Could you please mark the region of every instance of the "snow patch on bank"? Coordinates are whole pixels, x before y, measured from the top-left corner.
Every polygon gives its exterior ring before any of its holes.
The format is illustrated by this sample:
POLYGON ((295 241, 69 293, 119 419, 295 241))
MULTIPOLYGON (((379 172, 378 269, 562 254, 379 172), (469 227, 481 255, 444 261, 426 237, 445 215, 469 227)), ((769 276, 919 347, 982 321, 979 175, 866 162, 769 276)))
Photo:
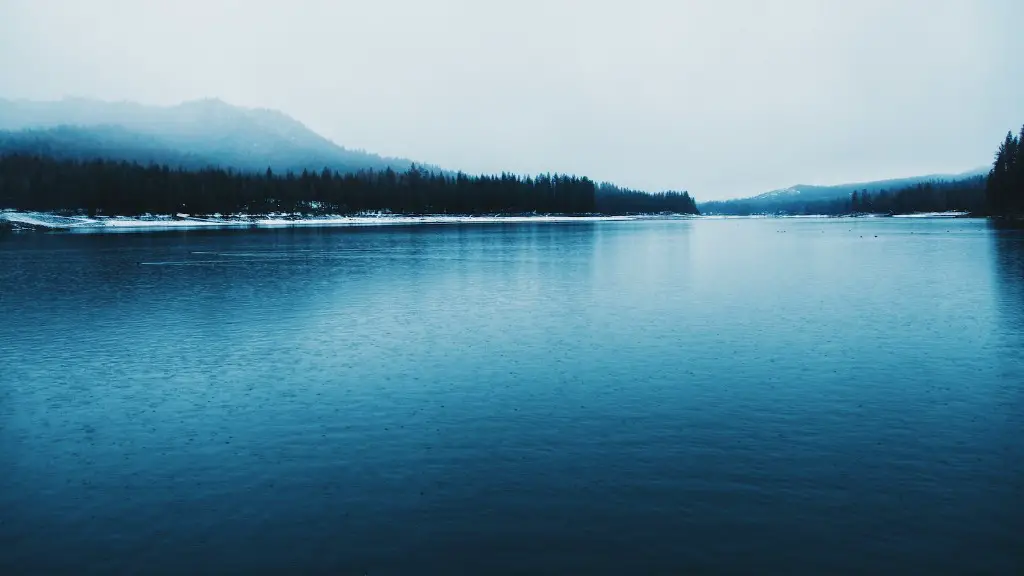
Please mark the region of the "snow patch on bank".
POLYGON ((930 212, 906 214, 893 215, 892 218, 952 218, 968 216, 969 212, 955 211, 947 211, 945 212, 930 212))
POLYGON ((62 216, 49 213, 5 210, 0 212, 0 219, 26 228, 81 231, 181 229, 192 228, 259 228, 313 226, 363 226, 417 224, 502 223, 577 222, 634 220, 640 218, 635 216, 570 216, 548 215, 506 216, 472 216, 426 215, 415 216, 376 214, 348 216, 338 215, 310 216, 306 217, 286 214, 272 214, 264 216, 232 215, 227 216, 195 217, 187 214, 165 215, 145 215, 137 217, 112 217, 62 216))

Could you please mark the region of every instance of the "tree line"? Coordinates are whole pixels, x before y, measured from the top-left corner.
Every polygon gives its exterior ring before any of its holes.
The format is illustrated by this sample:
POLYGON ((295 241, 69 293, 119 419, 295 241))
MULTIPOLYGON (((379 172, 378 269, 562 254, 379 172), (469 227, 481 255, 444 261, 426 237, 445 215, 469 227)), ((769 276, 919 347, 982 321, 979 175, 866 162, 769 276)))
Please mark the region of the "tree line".
POLYGON ((993 165, 988 174, 955 180, 922 182, 906 186, 871 190, 865 189, 855 190, 848 195, 822 200, 804 200, 798 197, 763 200, 756 198, 703 203, 702 208, 713 213, 744 215, 769 213, 796 215, 901 214, 929 212, 964 212, 977 216, 1024 216, 1024 127, 1019 135, 1008 132, 997 151, 993 165))
POLYGON ((1024 126, 1016 137, 1012 131, 1008 132, 997 151, 993 166, 988 175, 948 182, 929 182, 888 192, 884 190, 876 194, 854 192, 851 196, 849 211, 855 213, 879 213, 898 214, 916 212, 962 211, 977 215, 1005 216, 1024 215, 1024 126))
POLYGON ((603 184, 599 186, 586 177, 552 174, 524 177, 513 174, 471 176, 432 171, 414 165, 402 173, 389 169, 341 173, 328 169, 278 174, 268 168, 263 174, 212 167, 198 170, 174 169, 166 165, 143 165, 128 161, 59 159, 36 154, 13 153, 0 156, 0 207, 39 211, 81 211, 92 215, 193 214, 197 215, 290 213, 305 214, 350 214, 370 212, 388 212, 400 214, 585 214, 592 213, 615 214, 662 212, 697 213, 696 205, 690 194, 673 192, 650 194, 603 184))
POLYGON ((1012 132, 1008 132, 997 151, 993 167, 989 175, 986 188, 987 198, 991 214, 1003 216, 1012 215, 1024 215, 1024 126, 1019 136, 1015 136, 1012 132))
POLYGON ((606 214, 641 214, 664 213, 699 214, 695 199, 687 192, 669 191, 655 193, 651 193, 621 188, 609 183, 603 183, 598 185, 596 192, 596 203, 598 212, 606 214))
POLYGON ((769 213, 788 215, 827 215, 832 216, 858 214, 904 214, 926 212, 967 212, 973 214, 984 214, 987 209, 985 190, 987 178, 983 175, 960 180, 923 182, 907 186, 871 190, 867 189, 855 190, 847 196, 842 196, 821 200, 805 200, 798 198, 786 198, 774 199, 767 203, 744 200, 737 200, 707 203, 701 207, 706 211, 737 215, 747 215, 769 213))
POLYGON ((962 180, 925 182, 892 190, 883 189, 874 193, 865 190, 852 192, 846 212, 853 213, 902 214, 928 212, 965 212, 973 214, 983 214, 986 210, 985 186, 986 176, 976 176, 962 180))

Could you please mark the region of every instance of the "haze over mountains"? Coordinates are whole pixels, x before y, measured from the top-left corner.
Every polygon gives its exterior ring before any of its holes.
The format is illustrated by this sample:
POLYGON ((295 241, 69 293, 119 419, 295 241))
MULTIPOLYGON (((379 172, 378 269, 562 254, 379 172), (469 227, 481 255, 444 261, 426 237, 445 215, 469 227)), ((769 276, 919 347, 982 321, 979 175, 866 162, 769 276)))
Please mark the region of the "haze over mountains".
MULTIPOLYGON (((387 158, 367 152, 346 149, 278 110, 238 107, 217 99, 192 100, 173 106, 153 106, 130 102, 111 102, 81 98, 68 98, 57 101, 0 100, 0 152, 25 152, 63 159, 87 160, 101 158, 196 169, 213 166, 257 173, 270 168, 277 172, 330 169, 341 173, 389 168, 403 172, 414 163, 409 159, 387 158)), ((700 203, 701 212, 722 214, 803 213, 824 208, 825 203, 848 199, 854 191, 873 194, 885 190, 890 191, 931 182, 965 181, 987 174, 987 167, 960 174, 940 174, 829 186, 797 185, 744 198, 700 203)))
POLYGON ((62 158, 108 158, 194 168, 216 166, 250 171, 271 169, 278 171, 320 170, 325 167, 342 172, 370 169, 379 170, 390 167, 400 172, 412 165, 410 160, 384 157, 361 151, 349 150, 321 136, 296 120, 279 111, 237 107, 216 99, 190 101, 174 106, 151 106, 128 102, 110 102, 88 99, 73 98, 46 102, 0 99, 0 151, 27 151, 62 158))
POLYGON ((0 100, 0 207, 36 211, 79 211, 94 215, 189 214, 355 214, 375 211, 408 214, 573 214, 697 213, 695 202, 687 192, 667 191, 651 194, 567 174, 540 174, 535 177, 512 174, 469 176, 411 162, 343 148, 279 111, 235 107, 217 99, 204 99, 167 107, 81 99, 44 102, 0 100))
POLYGON ((990 167, 983 167, 957 174, 937 174, 826 186, 798 184, 787 188, 770 191, 749 197, 700 203, 699 207, 703 213, 736 214, 777 213, 803 213, 830 202, 843 199, 849 199, 854 192, 874 194, 885 191, 893 191, 927 184, 961 182, 973 186, 976 179, 978 187, 983 187, 983 178, 989 171, 990 167))
POLYGON ((788 188, 766 192, 750 198, 746 201, 774 201, 798 198, 805 201, 828 200, 839 196, 851 194, 855 191, 877 192, 882 190, 903 188, 926 182, 954 181, 987 174, 990 167, 984 167, 958 174, 937 174, 854 183, 824 186, 799 184, 788 188))

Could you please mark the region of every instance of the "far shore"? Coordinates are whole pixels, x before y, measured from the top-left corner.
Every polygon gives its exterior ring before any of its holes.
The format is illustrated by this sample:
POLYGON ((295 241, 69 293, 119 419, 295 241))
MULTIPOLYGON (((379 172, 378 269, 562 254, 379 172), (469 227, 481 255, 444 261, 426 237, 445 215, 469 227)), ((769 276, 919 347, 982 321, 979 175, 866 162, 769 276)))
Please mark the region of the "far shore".
POLYGON ((936 212, 892 215, 884 214, 819 215, 726 215, 642 214, 630 215, 570 214, 464 215, 434 214, 412 215, 381 213, 350 215, 313 215, 289 214, 246 215, 242 214, 197 216, 185 214, 126 216, 98 216, 72 215, 47 212, 7 210, 0 210, 0 229, 19 231, 113 232, 120 231, 155 231, 175 229, 230 228, 333 227, 426 224, 501 223, 554 223, 644 220, 655 219, 725 219, 786 218, 961 218, 973 216, 965 212, 936 212))
MULTIPOLYGON (((166 230, 171 229, 231 228, 235 229, 315 226, 328 227, 411 224, 486 223, 613 221, 656 217, 652 216, 562 215, 451 215, 439 214, 417 215, 383 214, 336 215, 271 214, 263 215, 192 215, 186 214, 126 216, 91 216, 61 214, 46 212, 0 210, 0 223, 5 224, 17 231, 62 231, 81 232, 166 230)), ((671 217, 684 218, 689 216, 680 215, 671 217)))

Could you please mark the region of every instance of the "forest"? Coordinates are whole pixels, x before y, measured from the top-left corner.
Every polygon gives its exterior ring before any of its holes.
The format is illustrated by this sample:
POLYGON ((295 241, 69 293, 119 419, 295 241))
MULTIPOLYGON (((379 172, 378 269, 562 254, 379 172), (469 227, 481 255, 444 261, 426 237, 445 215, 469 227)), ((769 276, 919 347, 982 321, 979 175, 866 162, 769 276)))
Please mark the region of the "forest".
POLYGON ((268 168, 263 174, 219 168, 189 170, 160 165, 143 165, 128 161, 59 159, 35 154, 14 153, 0 157, 0 208, 40 211, 78 211, 93 215, 190 214, 194 215, 291 213, 302 214, 352 214, 370 212, 387 212, 399 214, 574 214, 697 213, 696 201, 686 192, 647 193, 594 182, 585 177, 545 174, 530 178, 511 174, 470 176, 427 170, 414 165, 401 173, 388 169, 341 173, 330 170, 277 174, 268 168))
POLYGON ((997 216, 1024 215, 1024 126, 1019 136, 1015 136, 1012 132, 1008 132, 1004 140, 998 148, 992 170, 989 175, 986 187, 987 197, 990 213, 997 216))
MULTIPOLYGON (((688 192, 647 193, 593 181, 585 177, 554 174, 525 177, 508 173, 474 176, 413 166, 403 171, 366 169, 344 173, 332 170, 275 173, 272 169, 256 172, 219 168, 172 168, 166 164, 144 164, 133 161, 55 157, 34 150, 0 153, 0 207, 22 210, 87 213, 91 215, 192 214, 352 214, 372 212, 403 214, 647 214, 658 213, 699 214, 697 205, 688 192)), ((920 182, 899 187, 855 190, 849 194, 826 199, 802 200, 799 195, 768 200, 749 199, 705 203, 704 211, 726 214, 897 214, 956 211, 975 215, 1024 216, 1024 127, 1018 136, 1009 131, 998 149, 989 174, 956 180, 920 182)))
POLYGON ((869 189, 856 189, 849 193, 825 199, 807 199, 797 196, 766 199, 757 198, 705 203, 701 205, 702 212, 735 215, 770 214, 799 215, 899 214, 956 211, 980 215, 987 213, 986 186, 987 176, 977 176, 957 180, 920 182, 910 185, 869 189))
POLYGON ((983 214, 987 211, 985 189, 987 179, 984 175, 962 180, 924 182, 909 186, 892 189, 884 189, 873 192, 867 190, 855 191, 847 198, 805 204, 799 214, 816 214, 835 215, 858 214, 903 214, 937 212, 964 212, 972 214, 983 214))
POLYGON ((1009 132, 998 149, 995 160, 989 174, 957 179, 940 179, 899 186, 855 190, 829 198, 803 199, 800 194, 767 198, 760 197, 703 203, 702 212, 733 215, 770 214, 799 215, 902 214, 936 212, 964 212, 977 216, 1013 216, 1024 215, 1024 127, 1018 137, 1009 132))

